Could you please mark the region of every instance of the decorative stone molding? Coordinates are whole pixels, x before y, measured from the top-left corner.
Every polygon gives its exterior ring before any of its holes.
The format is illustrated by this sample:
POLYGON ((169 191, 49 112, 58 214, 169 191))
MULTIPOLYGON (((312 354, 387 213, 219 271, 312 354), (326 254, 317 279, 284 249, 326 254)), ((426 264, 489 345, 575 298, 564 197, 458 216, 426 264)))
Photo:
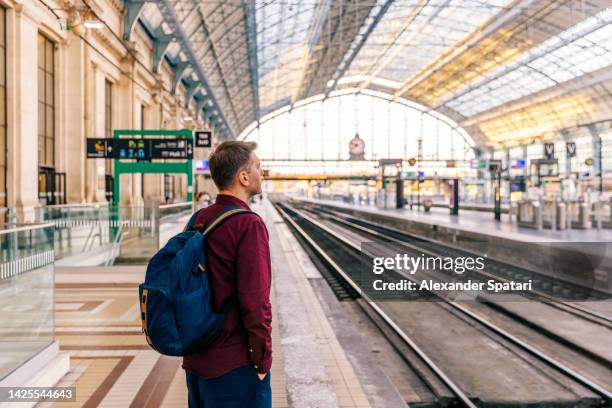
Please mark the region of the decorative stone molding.
POLYGON ((162 103, 163 98, 162 95, 162 91, 160 90, 156 90, 151 94, 152 100, 154 104, 158 104, 162 103))
POLYGON ((132 54, 137 57, 139 53, 137 46, 136 41, 129 41, 123 40, 123 45, 131 52, 128 52, 126 57, 129 56, 129 58, 132 58, 132 54))
POLYGON ((99 14, 103 14, 104 13, 104 9, 102 5, 100 4, 99 0, 88 0, 87 3, 95 13, 99 14))
POLYGON ((111 5, 114 9, 117 12, 122 15, 126 12, 125 11, 123 5, 123 4, 116 0, 107 0, 107 3, 111 5))
POLYGON ((36 25, 38 25, 41 23, 42 19, 37 8, 32 6, 28 3, 27 5, 16 3, 14 7, 15 14, 20 14, 21 16, 26 18, 36 25))
POLYGON ((127 52, 123 43, 113 36, 107 33, 106 30, 92 30, 91 36, 101 45, 105 47, 116 56, 116 58, 120 59, 124 58, 124 57, 127 52))

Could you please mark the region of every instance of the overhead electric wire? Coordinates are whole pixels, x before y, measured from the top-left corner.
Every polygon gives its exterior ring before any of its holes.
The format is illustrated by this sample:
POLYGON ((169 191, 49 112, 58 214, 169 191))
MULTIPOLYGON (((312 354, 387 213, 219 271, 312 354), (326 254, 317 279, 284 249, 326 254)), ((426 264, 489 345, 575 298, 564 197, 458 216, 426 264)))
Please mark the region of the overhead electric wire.
POLYGON ((123 43, 123 39, 118 35, 114 31, 108 24, 105 20, 102 19, 88 3, 86 0, 81 0, 84 5, 91 11, 95 18, 99 20, 122 45, 125 49, 143 69, 144 69, 155 79, 156 83, 160 85, 163 90, 169 93, 171 93, 169 89, 166 89, 165 85, 161 80, 157 79, 155 73, 150 70, 144 63, 139 60, 134 52, 128 47, 123 43))
MULTIPOLYGON (((123 75, 130 80, 136 85, 140 87, 144 90, 148 91, 151 89, 138 81, 131 75, 125 71, 100 50, 92 44, 85 38, 81 35, 78 34, 73 31, 73 33, 77 36, 88 46, 95 51, 115 68, 123 75)), ((51 7, 43 0, 38 1, 45 6, 58 20, 62 19, 60 15, 51 7)), ((127 49, 127 47, 123 46, 127 49)))

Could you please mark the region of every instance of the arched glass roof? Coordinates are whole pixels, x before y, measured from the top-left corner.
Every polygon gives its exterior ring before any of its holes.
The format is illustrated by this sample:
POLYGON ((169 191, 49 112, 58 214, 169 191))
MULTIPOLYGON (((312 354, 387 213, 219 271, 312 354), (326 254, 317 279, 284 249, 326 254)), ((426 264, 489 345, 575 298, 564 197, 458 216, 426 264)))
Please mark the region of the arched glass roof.
POLYGON ((298 103, 293 109, 282 108, 263 117, 260 125, 246 129, 241 139, 258 142, 258 156, 265 161, 343 161, 350 158, 349 144, 356 134, 365 143, 363 161, 377 161, 381 159, 407 159, 413 157, 421 162, 452 161, 469 166, 469 161, 474 158, 474 143, 470 136, 452 120, 417 104, 375 91, 348 89, 334 92, 326 99, 323 94, 298 103))
MULTIPOLYGON (((447 114, 471 133, 479 146, 508 147, 530 140, 552 138, 572 128, 612 119, 612 104, 609 97, 612 87, 612 9, 609 0, 227 0, 161 0, 149 5, 141 17, 159 24, 162 20, 180 27, 210 88, 210 94, 225 120, 217 127, 223 137, 233 137, 268 113, 306 98, 346 88, 378 90, 421 103, 429 108, 447 114), (164 19, 154 17, 156 7, 164 19)), ((191 54, 177 50, 174 44, 168 51, 175 62, 191 54)))

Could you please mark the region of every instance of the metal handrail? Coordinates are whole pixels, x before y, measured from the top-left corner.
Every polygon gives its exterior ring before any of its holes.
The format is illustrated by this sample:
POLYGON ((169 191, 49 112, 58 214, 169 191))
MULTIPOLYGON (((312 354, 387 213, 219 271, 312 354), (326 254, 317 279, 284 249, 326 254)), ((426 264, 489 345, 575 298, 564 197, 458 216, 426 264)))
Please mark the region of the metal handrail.
POLYGON ((55 224, 51 223, 38 223, 34 224, 31 224, 19 227, 15 227, 6 229, 0 229, 0 235, 5 234, 16 232, 29 231, 33 230, 42 229, 49 227, 53 228, 55 224))
POLYGON ((85 208, 92 207, 96 208, 103 207, 109 207, 109 203, 107 201, 106 203, 102 202, 100 203, 90 203, 68 204, 46 205, 45 206, 35 207, 38 209, 51 208, 55 209, 62 208, 85 208))
POLYGON ((91 248, 93 247, 96 237, 100 239, 100 244, 102 244, 102 233, 101 228, 102 228, 100 223, 95 224, 97 225, 92 225, 89 233, 86 239, 85 243, 81 252, 85 252, 92 249, 91 248))
POLYGON ((193 203, 191 202, 179 202, 181 203, 168 204, 160 205, 159 208, 162 209, 172 208, 176 208, 189 205, 189 206, 193 206, 193 203))
POLYGON ((114 259, 118 256, 118 252, 115 256, 116 251, 117 253, 120 246, 123 238, 123 228, 124 224, 122 223, 121 223, 117 232, 117 234, 111 248, 109 252, 109 255, 105 263, 105 266, 111 266, 114 261, 114 259))

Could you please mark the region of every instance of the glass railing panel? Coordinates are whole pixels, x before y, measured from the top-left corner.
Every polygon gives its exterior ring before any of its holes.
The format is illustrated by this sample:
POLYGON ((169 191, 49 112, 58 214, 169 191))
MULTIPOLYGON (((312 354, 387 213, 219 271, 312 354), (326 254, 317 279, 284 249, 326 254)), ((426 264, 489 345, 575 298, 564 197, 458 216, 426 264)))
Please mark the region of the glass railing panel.
POLYGON ((54 256, 53 225, 30 225, 0 230, 0 380, 28 360, 53 341, 54 316, 53 315, 54 256))
POLYGON ((62 266, 85 265, 139 264, 146 263, 169 238, 182 230, 192 213, 192 203, 179 203, 159 206, 142 206, 138 207, 97 205, 74 205, 42 207, 38 209, 38 219, 43 222, 53 223, 55 231, 54 242, 55 256, 62 266))
POLYGON ((162 247, 172 236, 180 232, 184 227, 193 213, 193 206, 191 202, 184 203, 181 203, 159 206, 160 215, 159 222, 159 238, 158 247, 162 247))
POLYGON ((164 205, 159 205, 160 215, 161 219, 172 217, 182 217, 186 214, 191 214, 193 210, 193 204, 190 202, 185 202, 181 203, 172 204, 164 205))
POLYGON ((111 229, 115 238, 109 264, 145 264, 155 254, 158 249, 159 235, 159 207, 112 207, 111 212, 110 220, 111 229))
POLYGON ((87 254, 92 255, 109 250, 111 245, 115 238, 114 232, 110 227, 109 221, 112 212, 107 205, 93 204, 89 205, 71 205, 42 207, 38 209, 38 222, 48 222, 53 223, 55 228, 54 245, 56 259, 62 259, 67 257, 87 254))

